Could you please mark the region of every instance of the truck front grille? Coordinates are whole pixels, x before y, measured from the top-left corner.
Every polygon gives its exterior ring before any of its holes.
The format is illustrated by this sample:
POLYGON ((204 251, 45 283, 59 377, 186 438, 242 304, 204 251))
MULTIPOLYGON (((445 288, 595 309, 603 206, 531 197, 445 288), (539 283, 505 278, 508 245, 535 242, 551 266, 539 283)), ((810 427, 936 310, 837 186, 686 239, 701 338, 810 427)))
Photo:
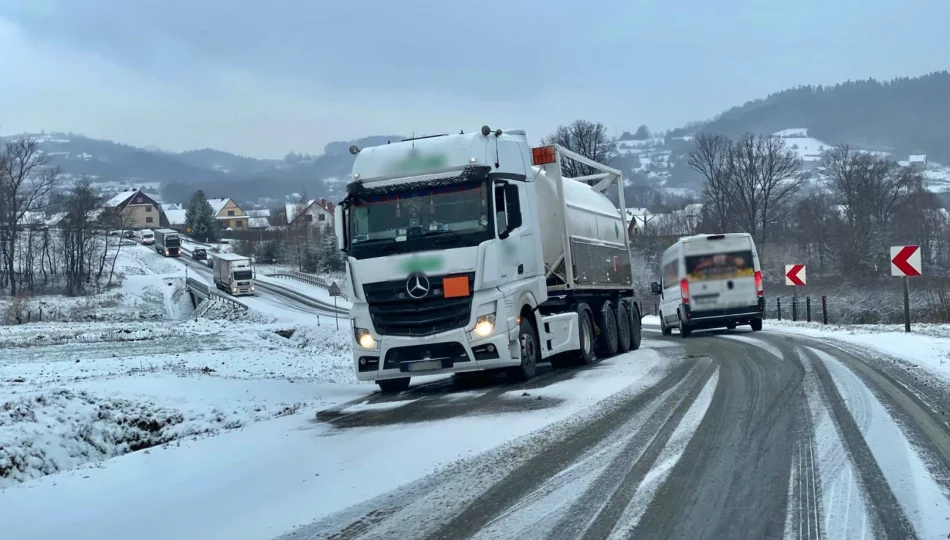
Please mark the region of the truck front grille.
POLYGON ((428 293, 423 298, 415 299, 408 294, 406 279, 364 284, 363 289, 375 330, 381 335, 402 336, 425 336, 463 327, 469 322, 471 314, 474 273, 468 273, 469 293, 466 297, 445 298, 443 294, 442 276, 428 277, 430 287, 428 293))

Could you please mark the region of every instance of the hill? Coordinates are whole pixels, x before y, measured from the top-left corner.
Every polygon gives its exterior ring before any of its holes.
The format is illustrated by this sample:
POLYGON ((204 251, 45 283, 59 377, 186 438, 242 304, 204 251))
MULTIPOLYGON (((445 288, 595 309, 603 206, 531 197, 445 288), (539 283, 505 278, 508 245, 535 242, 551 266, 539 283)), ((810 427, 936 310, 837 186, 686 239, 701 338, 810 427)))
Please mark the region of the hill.
POLYGON ((811 137, 836 145, 847 144, 870 150, 880 150, 899 156, 924 153, 931 160, 950 164, 950 72, 942 71, 914 78, 900 78, 884 82, 874 80, 850 81, 832 86, 804 86, 779 92, 728 110, 709 122, 672 131, 672 136, 690 134, 698 130, 735 136, 745 133, 773 133, 794 126, 806 129, 811 137))

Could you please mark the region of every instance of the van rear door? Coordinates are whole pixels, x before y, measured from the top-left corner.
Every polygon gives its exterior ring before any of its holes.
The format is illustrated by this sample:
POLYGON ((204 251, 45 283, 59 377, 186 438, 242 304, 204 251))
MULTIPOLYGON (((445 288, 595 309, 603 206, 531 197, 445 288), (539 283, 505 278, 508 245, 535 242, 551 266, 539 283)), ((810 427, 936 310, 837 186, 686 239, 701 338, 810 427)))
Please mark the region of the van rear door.
POLYGON ((692 306, 695 311, 701 311, 756 306, 758 301, 755 281, 754 252, 749 238, 710 237, 699 242, 692 242, 685 255, 686 272, 690 285, 692 306))

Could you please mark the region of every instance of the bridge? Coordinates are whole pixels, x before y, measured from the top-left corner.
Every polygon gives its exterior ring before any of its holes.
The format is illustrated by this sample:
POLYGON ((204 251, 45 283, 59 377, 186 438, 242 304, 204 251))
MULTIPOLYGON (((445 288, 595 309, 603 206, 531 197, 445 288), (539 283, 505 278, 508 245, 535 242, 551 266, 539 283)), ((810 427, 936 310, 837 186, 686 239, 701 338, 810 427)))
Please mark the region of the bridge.
POLYGON ((223 293, 201 281, 191 277, 186 278, 186 289, 192 302, 193 307, 197 308, 203 303, 207 301, 216 302, 226 302, 231 304, 236 307, 247 310, 248 306, 232 297, 223 293))

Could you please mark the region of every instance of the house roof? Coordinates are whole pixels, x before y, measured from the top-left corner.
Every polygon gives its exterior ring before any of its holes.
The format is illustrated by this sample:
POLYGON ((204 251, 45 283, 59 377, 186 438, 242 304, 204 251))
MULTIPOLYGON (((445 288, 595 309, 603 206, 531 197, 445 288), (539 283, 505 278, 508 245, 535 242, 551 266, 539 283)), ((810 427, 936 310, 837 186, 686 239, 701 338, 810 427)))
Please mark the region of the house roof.
POLYGON ((248 227, 255 229, 265 229, 270 227, 269 220, 265 217, 248 217, 248 227))
POLYGON ((315 201, 313 200, 301 203, 289 203, 285 204, 285 211, 287 223, 291 223, 295 219, 297 212, 298 208, 302 211, 311 205, 315 201))
POLYGON ((171 209, 169 210, 165 210, 164 212, 170 226, 183 225, 186 223, 186 216, 187 210, 175 209, 171 209))
POLYGON ((175 210, 182 210, 183 208, 182 204, 178 203, 170 203, 168 204, 162 204, 161 206, 164 211, 175 210))
POLYGON ((46 226, 52 227, 57 225, 66 217, 67 213, 65 212, 57 212, 59 213, 54 213, 49 216, 46 221, 46 226))
POLYGON ((246 210, 246 214, 250 217, 267 218, 271 217, 271 211, 268 209, 253 209, 249 210, 246 210))
POLYGON ((211 206, 215 215, 219 214, 231 199, 227 198, 212 198, 207 200, 211 206))
POLYGON ((130 190, 125 190, 118 193, 104 203, 104 207, 116 207, 121 205, 127 201, 141 190, 135 189, 130 190))

